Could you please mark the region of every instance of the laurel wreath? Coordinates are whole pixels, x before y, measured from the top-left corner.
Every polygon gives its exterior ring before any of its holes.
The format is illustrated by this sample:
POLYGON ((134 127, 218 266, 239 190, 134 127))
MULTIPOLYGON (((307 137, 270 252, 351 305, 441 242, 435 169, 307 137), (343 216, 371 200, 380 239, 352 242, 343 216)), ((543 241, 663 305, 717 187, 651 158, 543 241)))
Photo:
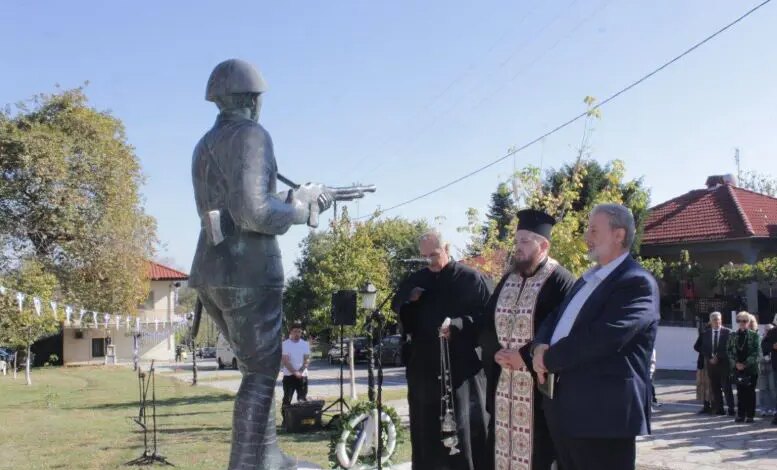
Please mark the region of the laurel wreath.
MULTIPOLYGON (((352 432, 353 428, 350 425, 350 421, 355 417, 363 413, 371 413, 376 407, 375 402, 365 401, 356 404, 337 421, 330 438, 328 457, 331 469, 342 469, 336 455, 336 447, 339 442, 343 432, 347 430, 352 432)), ((404 436, 405 432, 401 425, 401 420, 398 414, 394 408, 383 404, 382 411, 388 415, 396 430, 396 440, 397 446, 404 441, 404 436)), ((377 460, 374 456, 370 455, 363 458, 360 462, 369 466, 377 465, 377 460)), ((383 447, 387 444, 387 432, 382 432, 383 447)), ((391 463, 391 459, 384 464, 388 467, 391 463)), ((382 422, 380 426, 386 426, 382 422)))

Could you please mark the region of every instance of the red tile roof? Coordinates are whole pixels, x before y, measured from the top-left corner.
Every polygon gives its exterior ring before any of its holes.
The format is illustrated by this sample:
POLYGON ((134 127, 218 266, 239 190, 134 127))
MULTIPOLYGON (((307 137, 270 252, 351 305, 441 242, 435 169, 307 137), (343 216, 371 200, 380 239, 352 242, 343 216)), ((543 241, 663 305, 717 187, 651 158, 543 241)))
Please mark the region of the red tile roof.
POLYGON ((723 184, 712 188, 695 190, 651 208, 645 224, 642 244, 668 244, 681 242, 726 240, 742 238, 777 237, 777 199, 727 184, 723 184))
POLYGON ((148 275, 150 280, 188 280, 188 275, 182 272, 152 261, 148 261, 148 275))

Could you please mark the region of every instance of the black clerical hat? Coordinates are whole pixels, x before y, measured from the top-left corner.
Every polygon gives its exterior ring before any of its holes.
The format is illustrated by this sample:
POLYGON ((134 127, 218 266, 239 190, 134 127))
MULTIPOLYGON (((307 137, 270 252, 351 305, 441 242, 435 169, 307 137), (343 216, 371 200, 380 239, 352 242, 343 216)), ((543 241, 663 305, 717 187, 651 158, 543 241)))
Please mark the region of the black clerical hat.
POLYGON ((553 217, 542 211, 531 209, 526 209, 518 212, 517 215, 519 219, 517 230, 526 230, 540 235, 549 240, 550 240, 552 227, 555 225, 556 221, 553 217))

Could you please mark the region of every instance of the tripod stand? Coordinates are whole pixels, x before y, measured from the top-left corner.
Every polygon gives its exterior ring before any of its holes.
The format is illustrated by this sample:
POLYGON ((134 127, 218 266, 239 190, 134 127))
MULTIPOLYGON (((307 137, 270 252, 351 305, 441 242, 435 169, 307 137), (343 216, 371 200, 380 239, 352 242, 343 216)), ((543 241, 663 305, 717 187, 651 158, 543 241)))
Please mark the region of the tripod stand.
POLYGON ((148 374, 144 373, 139 367, 138 369, 139 399, 140 404, 138 417, 133 419, 143 430, 144 450, 143 454, 139 457, 126 463, 127 466, 137 466, 152 465, 157 462, 170 466, 175 466, 163 456, 157 453, 157 434, 156 413, 154 361, 152 361, 148 374), (151 421, 153 449, 150 449, 148 441, 149 423, 147 410, 148 406, 148 400, 147 400, 149 388, 151 388, 151 408, 152 412, 151 421))
MULTIPOLYGON (((339 404, 339 414, 336 418, 341 419, 343 415, 343 408, 350 410, 349 406, 343 398, 343 371, 345 359, 344 354, 344 326, 341 322, 340 327, 340 354, 339 389, 340 395, 338 399, 331 403, 321 411, 322 414, 326 412, 331 408, 339 404)), ((334 416, 330 421, 334 420, 334 416)))

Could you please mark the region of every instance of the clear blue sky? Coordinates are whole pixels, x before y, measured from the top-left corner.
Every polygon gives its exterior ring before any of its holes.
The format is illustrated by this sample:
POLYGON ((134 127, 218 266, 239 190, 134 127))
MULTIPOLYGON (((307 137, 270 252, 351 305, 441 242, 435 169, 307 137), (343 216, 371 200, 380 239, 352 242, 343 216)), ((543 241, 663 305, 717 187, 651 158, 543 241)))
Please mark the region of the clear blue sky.
MULTIPOLYGON (((194 205, 189 171, 192 148, 216 117, 215 106, 204 101, 204 86, 215 63, 235 56, 255 63, 270 84, 260 119, 273 136, 279 168, 293 179, 340 185, 355 182, 376 183, 380 191, 349 210, 353 215, 369 213, 378 205, 386 207, 445 182, 499 156, 583 110, 582 98, 588 94, 602 99, 759 3, 754 1, 708 0, 643 2, 606 0, 454 1, 424 1, 222 2, 165 1, 103 2, 0 2, 0 104, 12 103, 60 86, 73 88, 88 79, 87 93, 95 107, 110 110, 124 122, 148 180, 144 189, 147 211, 156 218, 164 247, 158 255, 188 271, 199 227, 194 205)), ((593 135, 593 156, 601 161, 624 159, 630 177, 643 177, 655 204, 703 185, 707 175, 734 171, 733 148, 740 147, 743 167, 777 175, 777 55, 777 6, 776 2, 604 109, 593 135)), ((529 164, 556 167, 571 160, 583 129, 577 124, 472 179, 387 215, 430 219, 444 217, 441 227, 459 248, 466 242, 454 229, 465 224, 465 210, 470 206, 485 212, 490 192, 517 167, 529 164)), ((295 227, 280 240, 288 273, 307 228, 295 227)))

